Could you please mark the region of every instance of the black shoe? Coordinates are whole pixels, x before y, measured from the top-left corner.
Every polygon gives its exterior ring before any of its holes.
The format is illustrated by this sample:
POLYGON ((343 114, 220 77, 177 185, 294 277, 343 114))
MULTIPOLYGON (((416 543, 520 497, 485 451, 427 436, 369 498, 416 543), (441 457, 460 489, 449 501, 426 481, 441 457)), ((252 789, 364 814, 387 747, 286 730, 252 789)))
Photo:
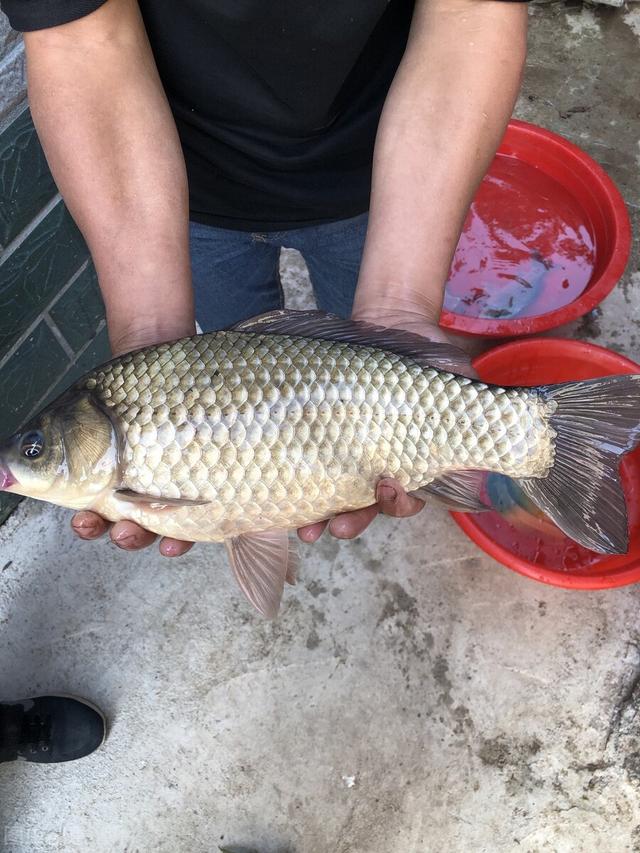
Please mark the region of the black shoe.
POLYGON ((84 757, 98 748, 104 742, 106 730, 105 718, 99 710, 85 700, 56 695, 38 697, 0 705, 0 762, 11 761, 18 759, 39 763, 53 763, 69 761, 84 757))

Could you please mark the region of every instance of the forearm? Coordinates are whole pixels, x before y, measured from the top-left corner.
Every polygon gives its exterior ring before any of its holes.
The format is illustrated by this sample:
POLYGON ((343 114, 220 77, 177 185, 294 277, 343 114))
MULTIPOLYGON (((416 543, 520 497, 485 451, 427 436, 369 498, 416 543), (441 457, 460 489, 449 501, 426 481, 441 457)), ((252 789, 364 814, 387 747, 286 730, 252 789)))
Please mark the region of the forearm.
POLYGON ((96 12, 68 25, 25 34, 28 68, 29 99, 36 127, 55 179, 68 208, 85 236, 96 267, 105 303, 112 346, 115 352, 193 332, 194 326, 188 246, 188 201, 185 168, 176 129, 161 85, 135 0, 110 0, 96 12))
POLYGON ((408 46, 385 105, 376 142, 369 224, 354 310, 359 317, 389 311, 396 305, 411 306, 433 320, 439 317, 447 275, 468 208, 502 138, 518 92, 526 50, 526 4, 477 0, 427 0, 417 3, 408 46))

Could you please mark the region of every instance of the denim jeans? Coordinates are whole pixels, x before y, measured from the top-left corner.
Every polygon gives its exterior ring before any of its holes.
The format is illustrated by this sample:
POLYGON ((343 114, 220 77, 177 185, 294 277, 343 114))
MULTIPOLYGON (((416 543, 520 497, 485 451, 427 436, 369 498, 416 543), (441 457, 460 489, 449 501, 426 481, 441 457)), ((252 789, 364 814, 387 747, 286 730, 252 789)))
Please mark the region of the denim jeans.
POLYGON ((190 226, 190 248, 197 320, 203 331, 223 329, 239 321, 283 306, 283 294, 279 273, 279 255, 282 247, 298 250, 306 261, 318 308, 346 318, 350 315, 359 271, 368 217, 366 213, 356 217, 320 225, 278 232, 252 233, 214 227, 192 222, 190 226))

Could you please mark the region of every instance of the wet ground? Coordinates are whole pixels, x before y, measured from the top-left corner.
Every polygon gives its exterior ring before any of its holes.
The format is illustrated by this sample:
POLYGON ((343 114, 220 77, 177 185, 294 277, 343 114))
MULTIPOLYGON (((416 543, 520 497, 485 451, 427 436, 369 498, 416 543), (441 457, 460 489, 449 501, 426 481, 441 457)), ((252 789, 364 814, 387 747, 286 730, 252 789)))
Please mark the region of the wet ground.
MULTIPOLYGON (((304 550, 301 583, 287 594, 280 620, 266 625, 240 600, 219 547, 200 547, 178 562, 163 561, 151 553, 129 557, 102 542, 81 546, 69 535, 67 513, 26 501, 0 532, 0 680, 5 698, 52 690, 79 692, 100 704, 112 720, 106 747, 82 762, 48 768, 0 765, 0 849, 13 852, 213 851, 220 845, 241 853, 538 853, 640 852, 640 586, 595 593, 562 591, 518 577, 481 554, 438 508, 406 522, 380 521, 359 541, 342 545, 328 538, 304 550)), ((581 145, 607 169, 623 191, 638 235, 640 198, 640 5, 620 10, 551 4, 532 7, 531 51, 517 116, 547 126, 581 145)), ((632 259, 622 283, 602 308, 567 332, 640 358, 640 274, 637 236, 632 259)), ((294 306, 308 300, 300 258, 287 252, 284 278, 294 306)))

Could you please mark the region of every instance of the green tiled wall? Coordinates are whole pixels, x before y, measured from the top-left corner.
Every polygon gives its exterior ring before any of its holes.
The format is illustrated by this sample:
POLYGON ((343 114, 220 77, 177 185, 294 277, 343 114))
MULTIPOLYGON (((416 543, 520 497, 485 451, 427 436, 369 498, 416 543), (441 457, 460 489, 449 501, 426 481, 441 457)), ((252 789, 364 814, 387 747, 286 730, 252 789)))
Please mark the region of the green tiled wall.
POLYGON ((75 352, 87 344, 87 329, 96 329, 104 318, 104 308, 100 297, 96 275, 92 266, 87 266, 79 275, 73 285, 63 293, 50 310, 50 316, 75 352))
MULTIPOLYGON (((0 440, 15 431, 26 420, 88 370, 110 357, 104 318, 104 310, 95 274, 83 239, 58 195, 36 135, 29 113, 25 108, 0 134, 0 440)), ((17 504, 15 498, 0 493, 0 524, 17 504)))
POLYGON ((29 111, 25 109, 9 126, 2 136, 0 142, 0 246, 6 246, 18 235, 56 194, 56 188, 48 168, 32 124, 29 111))
POLYGON ((45 310, 60 289, 87 259, 87 251, 81 236, 61 201, 57 204, 8 256, 0 266, 0 347, 6 347, 15 341, 22 331, 45 310))

